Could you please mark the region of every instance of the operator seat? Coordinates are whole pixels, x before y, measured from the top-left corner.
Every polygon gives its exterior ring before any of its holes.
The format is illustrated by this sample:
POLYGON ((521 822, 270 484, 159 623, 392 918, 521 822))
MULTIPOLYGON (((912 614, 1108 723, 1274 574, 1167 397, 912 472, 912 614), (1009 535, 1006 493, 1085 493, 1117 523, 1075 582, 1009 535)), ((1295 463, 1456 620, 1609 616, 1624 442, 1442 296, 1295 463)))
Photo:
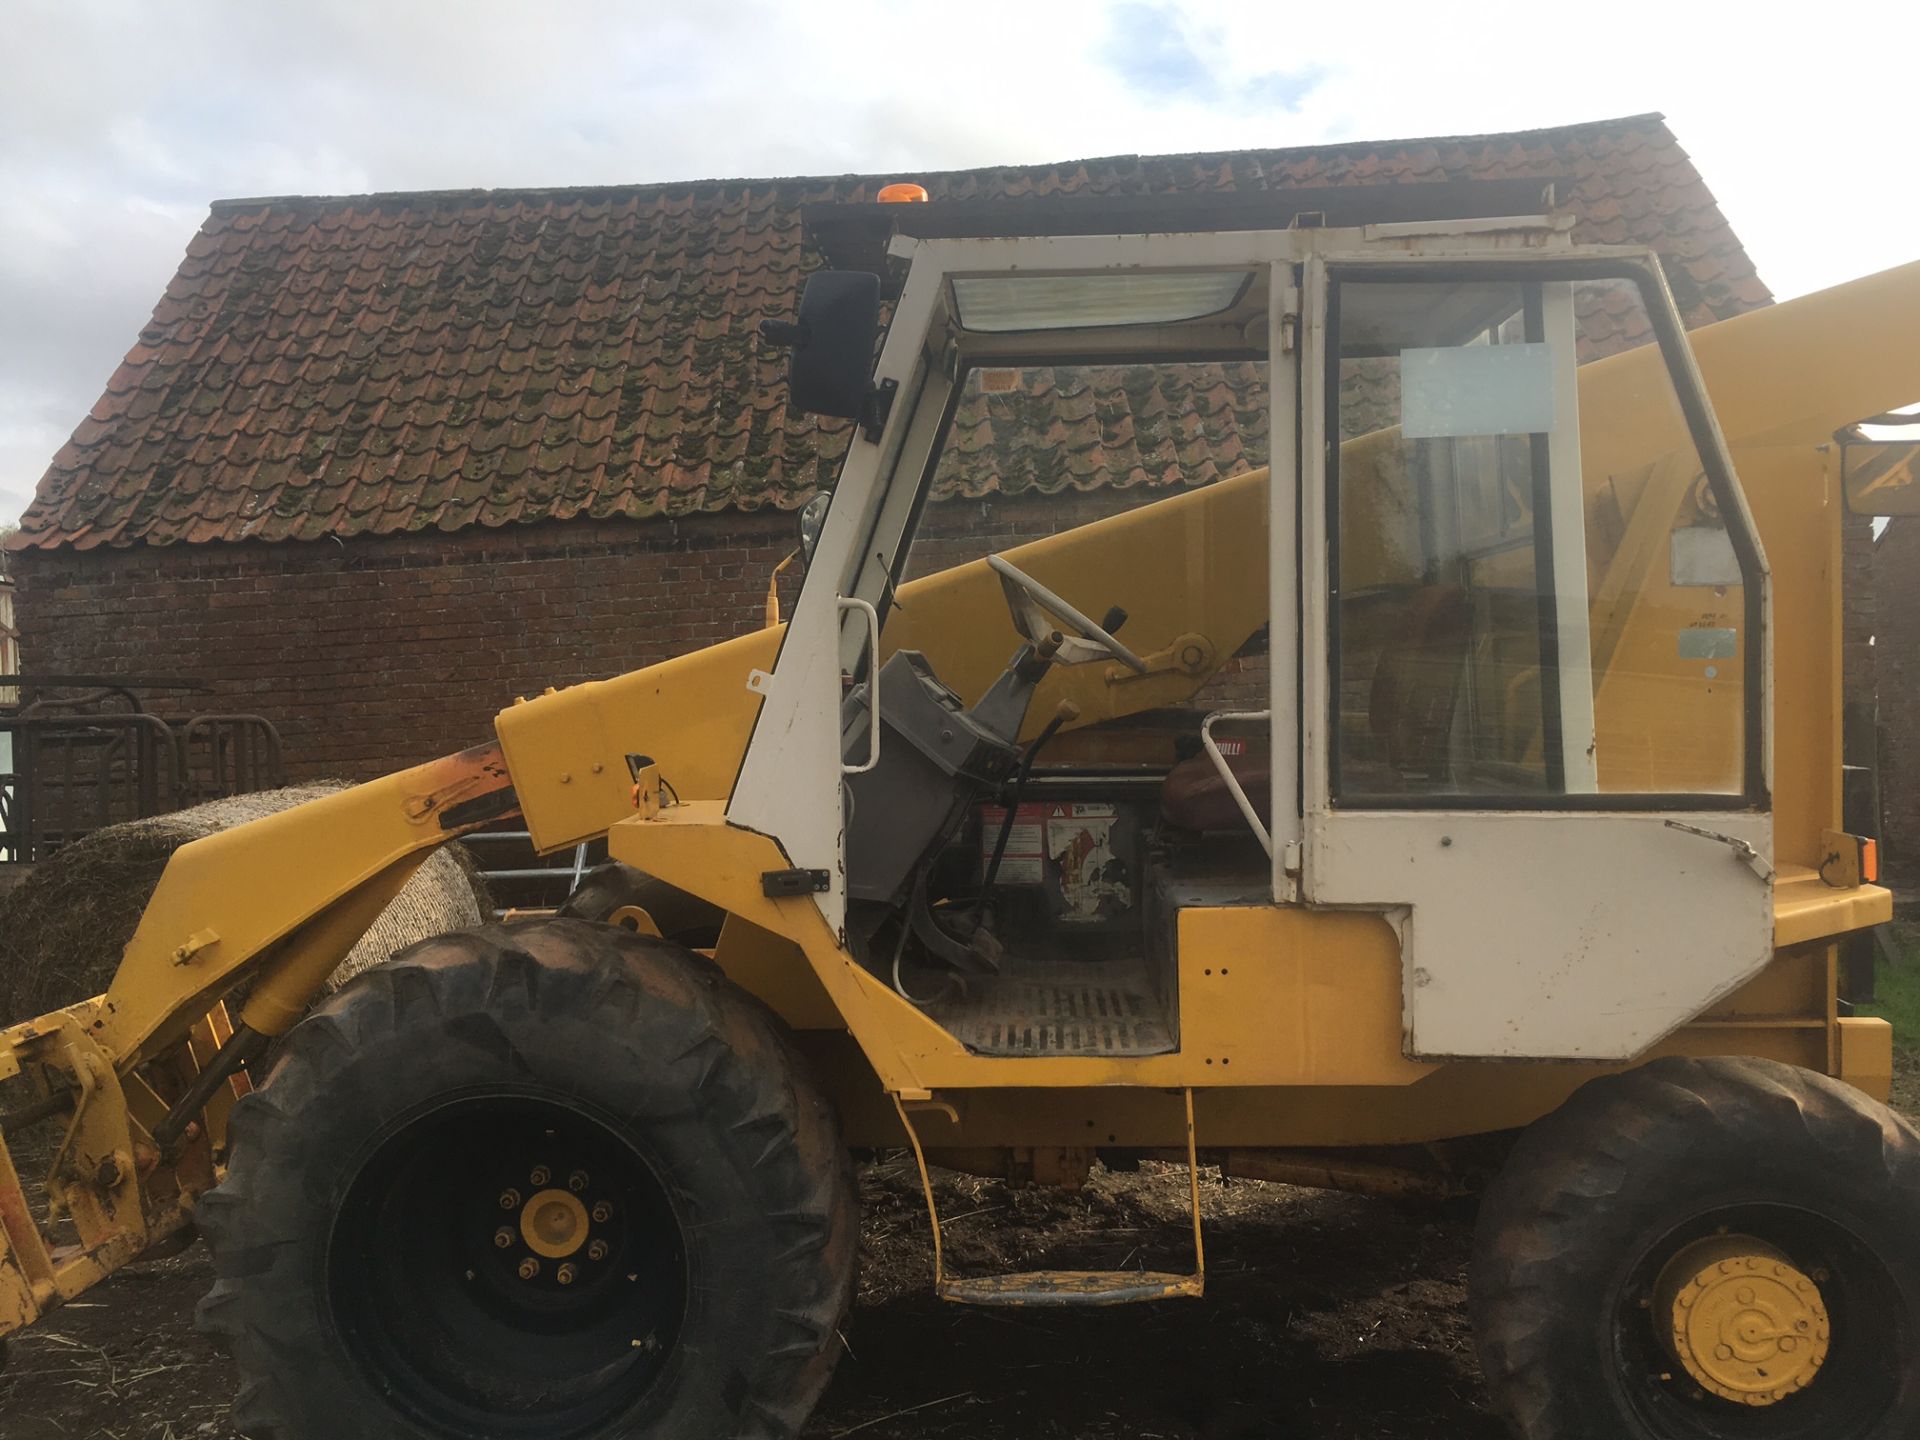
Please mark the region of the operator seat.
POLYGON ((1453 727, 1472 637, 1472 606, 1464 589, 1450 585, 1428 585, 1410 595, 1403 619, 1380 655, 1371 686, 1368 716, 1371 733, 1392 772, 1402 781, 1431 786, 1443 783, 1448 773, 1453 727))
MULTIPOLYGON (((1160 803, 1162 818, 1169 825, 1193 831, 1247 831, 1246 821, 1226 783, 1204 750, 1173 766, 1162 784, 1160 803)), ((1227 753, 1222 740, 1223 759, 1264 824, 1270 823, 1272 771, 1269 738, 1262 735, 1247 737, 1237 753, 1227 753)))

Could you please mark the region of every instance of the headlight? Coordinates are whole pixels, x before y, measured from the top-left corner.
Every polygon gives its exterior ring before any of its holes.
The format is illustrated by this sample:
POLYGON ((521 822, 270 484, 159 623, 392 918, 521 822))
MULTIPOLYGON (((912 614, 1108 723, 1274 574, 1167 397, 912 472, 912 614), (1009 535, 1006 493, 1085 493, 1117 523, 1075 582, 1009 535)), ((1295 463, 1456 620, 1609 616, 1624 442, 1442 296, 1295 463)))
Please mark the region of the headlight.
POLYGON ((817 493, 803 506, 799 514, 800 544, 805 559, 810 563, 824 525, 831 501, 832 491, 824 490, 817 493))

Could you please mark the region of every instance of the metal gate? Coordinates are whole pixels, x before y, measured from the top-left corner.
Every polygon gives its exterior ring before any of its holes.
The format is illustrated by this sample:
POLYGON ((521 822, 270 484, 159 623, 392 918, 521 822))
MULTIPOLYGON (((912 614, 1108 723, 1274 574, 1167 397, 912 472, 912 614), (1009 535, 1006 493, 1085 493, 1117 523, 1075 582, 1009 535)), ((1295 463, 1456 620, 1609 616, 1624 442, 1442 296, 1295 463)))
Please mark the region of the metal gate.
POLYGON ((209 712, 174 720, 152 712, 139 691, 204 692, 208 687, 194 682, 129 680, 88 676, 24 676, 0 671, 0 864, 31 863, 106 825, 171 812, 203 801, 281 786, 286 780, 279 733, 263 716, 209 712))

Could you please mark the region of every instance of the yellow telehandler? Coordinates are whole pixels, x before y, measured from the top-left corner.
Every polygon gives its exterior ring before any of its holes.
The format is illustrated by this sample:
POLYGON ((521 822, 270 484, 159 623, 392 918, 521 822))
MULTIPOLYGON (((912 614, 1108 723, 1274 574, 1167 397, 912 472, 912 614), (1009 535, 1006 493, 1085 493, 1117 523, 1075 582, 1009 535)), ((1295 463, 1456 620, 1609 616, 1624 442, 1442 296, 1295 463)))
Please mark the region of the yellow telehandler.
MULTIPOLYGON (((54 1159, 32 1191, 0 1145, 0 1334, 21 1328, 138 1256, 204 1234, 218 1278, 200 1313, 239 1367, 238 1427, 259 1438, 794 1436, 829 1380, 852 1290, 858 1221, 849 1152, 895 1147, 930 1165, 1058 1185, 1143 1159, 1374 1194, 1479 1197, 1471 1312, 1494 1405, 1521 1440, 1902 1440, 1920 1433, 1920 1137, 1887 1106, 1892 1034, 1839 997, 1838 942, 1891 916, 1871 840, 1841 829, 1840 545, 1844 515, 1920 509, 1913 450, 1861 426, 1920 397, 1920 264, 1685 334, 1653 253, 1579 246, 1540 188, 1435 186, 1183 202, 879 203, 809 217, 831 251, 871 261, 812 274, 795 318, 761 327, 790 357, 790 404, 853 427, 839 482, 801 515, 806 573, 787 623, 627 675, 513 703, 491 743, 185 846, 172 859, 107 994, 0 1034, 0 1121, 8 1145, 45 1126, 54 1159), (517 810, 544 851, 604 836, 611 860, 560 912, 429 940, 323 997, 338 960, 433 848, 517 810), (1047 534, 925 523, 941 468, 965 465, 1056 517, 1047 534)), ((952 1273, 927 1185, 937 1293, 973 1305, 1101 1305, 1202 1295, 1206 1268, 1195 1177, 1192 1265, 1171 1271, 952 1273)))

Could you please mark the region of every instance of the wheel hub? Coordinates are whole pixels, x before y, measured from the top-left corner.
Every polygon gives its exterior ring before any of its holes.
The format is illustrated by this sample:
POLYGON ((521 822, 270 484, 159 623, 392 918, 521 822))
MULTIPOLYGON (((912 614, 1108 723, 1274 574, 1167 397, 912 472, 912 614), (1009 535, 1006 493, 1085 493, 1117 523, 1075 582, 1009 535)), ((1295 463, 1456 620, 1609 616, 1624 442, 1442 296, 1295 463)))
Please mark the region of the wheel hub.
POLYGON ((1656 1287, 1655 1314, 1662 1341, 1691 1378, 1709 1393, 1738 1404, 1759 1407, 1774 1405, 1810 1385, 1829 1356, 1831 1323, 1819 1286, 1778 1251, 1760 1241, 1745 1236, 1716 1236, 1685 1247, 1665 1268, 1656 1287))
POLYGON ((550 1188, 538 1192, 526 1203, 521 1215, 521 1236, 528 1248, 547 1259, 562 1259, 572 1256, 586 1243, 590 1227, 589 1215, 581 1200, 566 1190, 550 1188))

